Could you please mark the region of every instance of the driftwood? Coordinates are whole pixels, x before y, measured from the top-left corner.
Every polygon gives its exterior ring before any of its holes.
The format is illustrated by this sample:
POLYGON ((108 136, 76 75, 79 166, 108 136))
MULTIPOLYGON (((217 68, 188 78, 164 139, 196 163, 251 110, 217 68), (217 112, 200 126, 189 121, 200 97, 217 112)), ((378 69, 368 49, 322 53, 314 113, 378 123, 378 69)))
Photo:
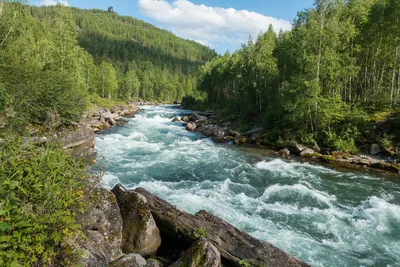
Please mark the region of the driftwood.
POLYGON ((134 190, 145 196, 149 204, 150 210, 163 237, 163 242, 169 242, 189 247, 195 241, 194 232, 196 231, 206 233, 207 240, 220 250, 223 265, 227 266, 240 267, 239 260, 245 260, 253 266, 262 267, 268 266, 269 267, 277 266, 281 267, 288 266, 309 266, 309 265, 291 256, 287 253, 269 243, 259 240, 244 232, 239 230, 223 220, 204 211, 200 211, 196 215, 192 215, 177 209, 172 205, 150 193, 141 187, 134 190))

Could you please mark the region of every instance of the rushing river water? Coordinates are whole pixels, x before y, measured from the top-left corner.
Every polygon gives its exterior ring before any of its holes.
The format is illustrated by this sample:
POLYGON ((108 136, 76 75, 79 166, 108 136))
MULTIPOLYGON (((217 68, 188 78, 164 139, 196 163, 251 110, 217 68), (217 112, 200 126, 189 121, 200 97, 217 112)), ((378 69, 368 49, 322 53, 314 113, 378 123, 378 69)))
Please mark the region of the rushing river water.
POLYGON ((400 266, 400 183, 393 177, 383 179, 373 173, 333 170, 323 166, 295 161, 288 161, 270 156, 261 156, 261 161, 254 164, 254 151, 227 144, 217 144, 197 133, 187 132, 181 123, 172 123, 171 118, 181 116, 188 112, 171 106, 155 107, 150 106, 122 127, 116 127, 97 136, 96 143, 100 163, 104 154, 108 158, 107 173, 103 178, 106 187, 112 188, 118 181, 129 188, 143 187, 180 208, 191 213, 204 209, 220 217, 257 238, 267 241, 314 266, 400 266))

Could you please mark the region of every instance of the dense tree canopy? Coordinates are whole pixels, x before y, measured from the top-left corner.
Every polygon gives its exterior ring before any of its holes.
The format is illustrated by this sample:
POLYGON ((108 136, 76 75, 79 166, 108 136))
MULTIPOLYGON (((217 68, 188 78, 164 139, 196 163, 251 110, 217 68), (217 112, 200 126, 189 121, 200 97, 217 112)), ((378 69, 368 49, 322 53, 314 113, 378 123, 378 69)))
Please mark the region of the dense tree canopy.
POLYGON ((352 149, 362 126, 359 121, 365 120, 367 114, 388 110, 398 107, 400 98, 400 33, 398 25, 400 17, 400 2, 396 0, 316 0, 314 7, 298 13, 290 32, 280 32, 277 36, 271 27, 254 42, 251 40, 232 55, 226 54, 207 63, 202 67, 198 77, 198 89, 207 93, 207 102, 219 104, 231 111, 235 111, 246 121, 262 123, 266 128, 277 133, 271 138, 295 139, 310 142, 316 140, 338 149, 348 148, 352 149))
POLYGON ((5 1, 0 20, 0 128, 7 126, 11 131, 22 130, 27 123, 44 123, 46 127, 53 128, 73 120, 78 120, 89 103, 89 99, 98 99, 89 95, 93 95, 109 100, 133 100, 138 98, 171 102, 186 95, 194 95, 193 90, 199 66, 216 55, 215 51, 195 42, 179 38, 168 32, 133 18, 119 16, 117 13, 97 10, 81 10, 60 5, 49 7, 28 6, 22 1, 5 1))

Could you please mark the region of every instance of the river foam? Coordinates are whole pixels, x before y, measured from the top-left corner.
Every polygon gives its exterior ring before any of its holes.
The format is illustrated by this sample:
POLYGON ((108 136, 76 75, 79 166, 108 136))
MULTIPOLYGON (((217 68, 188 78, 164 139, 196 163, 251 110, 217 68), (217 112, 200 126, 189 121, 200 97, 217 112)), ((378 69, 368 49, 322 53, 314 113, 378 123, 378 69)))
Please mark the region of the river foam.
POLYGON ((365 173, 335 171, 322 166, 267 157, 257 164, 252 165, 252 156, 239 148, 225 144, 217 144, 197 133, 187 132, 181 123, 171 123, 172 118, 181 116, 190 112, 170 107, 149 107, 139 115, 129 120, 125 127, 114 128, 97 136, 96 143, 100 163, 102 154, 108 156, 107 173, 103 178, 103 182, 109 189, 119 182, 130 188, 142 187, 176 205, 177 207, 193 214, 202 209, 217 215, 239 228, 258 238, 268 241, 314 266, 396 266, 400 261, 399 255, 400 247, 400 185, 365 173))

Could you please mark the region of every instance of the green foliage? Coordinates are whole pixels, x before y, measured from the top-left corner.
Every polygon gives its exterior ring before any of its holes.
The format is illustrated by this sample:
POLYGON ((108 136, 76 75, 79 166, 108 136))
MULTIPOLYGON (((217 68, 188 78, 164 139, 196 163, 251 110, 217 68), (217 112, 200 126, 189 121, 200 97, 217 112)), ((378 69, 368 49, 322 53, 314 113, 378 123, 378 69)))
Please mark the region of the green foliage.
POLYGON ((238 263, 243 266, 246 267, 250 267, 250 264, 247 260, 243 259, 238 262, 238 263))
POLYGON ((393 147, 393 143, 394 137, 393 135, 383 134, 383 136, 379 137, 378 138, 378 143, 381 148, 385 149, 389 149, 393 147))
POLYGON ((201 227, 194 229, 193 233, 193 237, 196 239, 200 238, 201 236, 206 237, 207 237, 208 233, 207 235, 207 230, 205 228, 201 227))
POLYGON ((393 108, 400 105, 400 32, 397 26, 400 13, 400 2, 389 0, 372 0, 348 1, 316 0, 314 7, 298 13, 291 31, 275 34, 271 27, 258 37, 255 42, 251 39, 232 55, 228 53, 212 60, 200 68, 197 81, 197 88, 206 93, 208 103, 212 105, 216 104, 220 110, 236 114, 249 125, 260 124, 268 131, 274 131, 274 139, 292 139, 307 143, 315 141, 323 145, 329 145, 336 149, 356 151, 356 144, 369 136, 359 136, 368 132, 363 130, 366 116, 360 117, 360 113, 392 112, 393 108), (355 110, 357 115, 351 115, 355 110))
POLYGON ((38 147, 31 145, 22 145, 20 141, 7 141, 5 145, 0 147, 0 241, 2 249, 0 251, 0 266, 47 266, 53 264, 59 264, 72 265, 74 258, 73 251, 66 241, 79 233, 80 229, 75 220, 76 213, 81 212, 84 204, 84 191, 83 183, 87 175, 84 166, 65 154, 59 146, 50 144, 43 147, 38 147))

